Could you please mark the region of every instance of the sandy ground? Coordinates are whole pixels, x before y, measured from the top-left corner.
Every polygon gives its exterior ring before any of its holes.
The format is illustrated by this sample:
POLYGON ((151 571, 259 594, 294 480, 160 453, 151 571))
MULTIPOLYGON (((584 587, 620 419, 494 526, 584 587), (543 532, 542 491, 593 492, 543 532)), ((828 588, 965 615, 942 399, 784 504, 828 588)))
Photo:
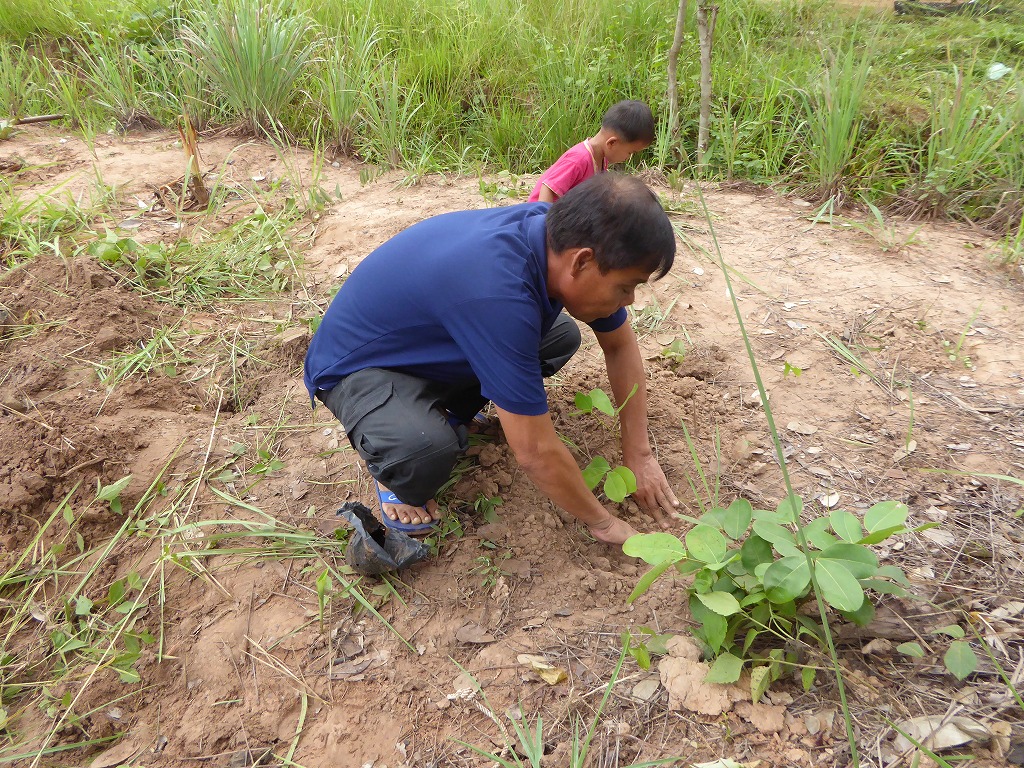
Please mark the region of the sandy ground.
MULTIPOLYGON (((166 565, 164 603, 151 602, 140 620, 153 632, 163 619, 164 660, 148 648, 138 665, 142 684, 122 684, 110 669, 57 687, 79 695, 80 729, 63 728, 57 743, 127 733, 92 765, 248 765, 268 747, 306 767, 489 765, 455 739, 500 751, 499 731, 462 669, 475 676, 500 721, 511 706, 544 717, 545 765, 566 766, 573 720, 592 717, 617 659, 623 629, 685 633, 689 618, 679 585, 664 579, 631 606, 625 600, 642 572, 636 561, 596 542, 538 494, 500 441, 483 446, 453 490, 462 536, 451 535, 438 556, 402 574, 392 589, 363 586, 407 645, 341 596, 331 601, 321 632, 314 561, 290 558, 204 557, 204 575, 166 565), (568 676, 552 686, 519 657, 538 654, 568 676), (479 494, 502 496, 497 522, 487 522, 471 509, 479 494)), ((907 569, 918 595, 993 628, 1011 671, 1018 663, 1021 607, 1006 607, 1023 585, 1019 486, 976 474, 1021 476, 1024 465, 1024 307, 1020 272, 1001 266, 995 241, 963 224, 897 222, 882 233, 861 217, 814 223, 811 203, 769 191, 710 187, 702 191, 782 437, 795 487, 817 515, 825 502, 858 512, 885 498, 907 502, 914 523, 941 522, 941 535, 907 537, 879 548, 882 560, 907 569), (835 352, 827 337, 855 352, 859 367, 835 352)), ((348 161, 319 168, 319 184, 335 197, 324 212, 303 225, 306 278, 290 298, 258 307, 226 302, 182 320, 197 340, 234 328, 255 340, 251 359, 234 360, 245 381, 228 403, 216 367, 129 380, 108 393, 91 365, 150 338, 154 329, 183 319, 181 311, 138 294, 86 254, 42 255, 0 277, 7 326, 35 324, 34 336, 0 338, 0 552, 6 562, 17 556, 64 495, 83 507, 97 484, 132 474, 125 510, 161 472, 171 488, 230 457, 234 445, 270 447, 283 465, 256 484, 203 484, 176 521, 254 517, 252 511, 227 504, 210 486, 243 495, 246 504, 281 521, 328 535, 339 525, 334 511, 345 500, 371 501, 368 478, 325 408, 311 409, 300 380, 308 329, 298 318, 372 248, 411 223, 441 212, 511 202, 483 196, 476 178, 427 177, 408 187, 398 171, 373 179, 348 161)), ((699 514, 688 481, 699 482, 682 429, 688 427, 707 475, 726 504, 740 494, 758 505, 775 505, 785 494, 751 369, 694 185, 675 192, 651 178, 682 234, 672 274, 642 292, 633 311, 648 364, 652 435, 660 458, 688 511, 699 514), (687 352, 681 361, 660 354, 677 339, 687 352)), ((740 706, 718 716, 673 709, 656 662, 648 672, 628 658, 595 735, 592 766, 611 766, 678 755, 687 764, 725 757, 766 766, 845 765, 848 757, 833 678, 823 673, 809 693, 788 677, 776 683, 763 711, 740 706)), ((935 655, 915 663, 893 652, 861 653, 874 636, 909 641, 933 629, 932 609, 889 598, 878 630, 840 631, 857 734, 867 765, 879 765, 891 733, 883 719, 946 713, 952 704, 985 720, 1015 721, 992 665, 960 684, 941 668, 942 640, 931 639, 935 655)), ((141 243, 173 237, 175 217, 137 207, 184 168, 174 137, 163 133, 98 138, 92 151, 77 138, 40 128, 0 144, 0 160, 22 195, 95 196, 97 179, 114 188, 112 207, 141 243)), ((200 141, 211 180, 276 196, 314 178, 313 158, 223 136, 200 141)), ((578 449, 581 465, 594 455, 616 456, 610 428, 573 414, 574 393, 608 385, 596 344, 585 336, 585 347, 549 390, 557 430, 578 449)), ((150 539, 138 536, 105 560, 96 591, 129 572, 152 573, 161 555, 150 539)), ((119 528, 123 518, 104 510, 74 524, 88 546, 97 546, 119 528)), ((22 736, 45 730, 46 714, 29 712, 22 719, 22 736)), ((977 745, 973 765, 1004 765, 991 750, 977 745)), ((641 530, 651 524, 628 500, 621 513, 641 530)), ((26 647, 47 628, 31 625, 11 640, 26 647)), ((98 748, 73 759, 86 765, 98 748)))

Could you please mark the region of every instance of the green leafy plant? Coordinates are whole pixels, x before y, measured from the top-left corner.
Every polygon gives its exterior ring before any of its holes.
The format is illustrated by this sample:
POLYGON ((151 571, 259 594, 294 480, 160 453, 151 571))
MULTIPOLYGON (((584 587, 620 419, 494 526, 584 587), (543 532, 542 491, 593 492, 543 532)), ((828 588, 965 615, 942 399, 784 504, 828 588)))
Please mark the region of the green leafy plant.
POLYGON ((495 496, 489 497, 481 493, 473 504, 474 511, 482 516, 486 523, 490 524, 498 521, 497 507, 502 505, 504 500, 499 496, 495 496))
MULTIPOLYGON (((874 605, 868 593, 903 595, 907 580, 901 568, 880 564, 870 546, 911 530, 904 526, 910 510, 905 505, 889 500, 868 508, 862 520, 846 510, 835 510, 801 525, 809 549, 804 553, 794 526, 799 523, 804 504, 798 496, 789 496, 774 510, 754 509, 748 501, 738 498, 726 508, 714 507, 704 514, 682 540, 668 533, 639 534, 626 541, 622 551, 654 566, 641 579, 629 597, 630 603, 645 592, 657 578, 672 568, 694 578, 685 588, 691 613, 698 624, 693 631, 708 657, 715 660, 707 679, 724 684, 737 681, 744 666, 750 666, 752 694, 755 702, 785 667, 799 662, 792 650, 794 641, 805 641, 817 647, 823 644, 823 626, 813 612, 812 570, 824 601, 848 620, 864 626, 874 617, 874 605)), ((813 682, 813 667, 804 668, 804 682, 807 687, 813 682)))
MULTIPOLYGON (((589 489, 593 490, 603 482, 603 491, 610 500, 619 503, 637 490, 636 477, 628 467, 622 466, 613 467, 603 456, 595 456, 583 471, 583 477, 589 489)), ((638 387, 635 385, 621 405, 615 407, 606 393, 598 387, 588 393, 576 392, 575 403, 578 414, 592 414, 596 411, 617 420, 621 411, 636 392, 638 387)))

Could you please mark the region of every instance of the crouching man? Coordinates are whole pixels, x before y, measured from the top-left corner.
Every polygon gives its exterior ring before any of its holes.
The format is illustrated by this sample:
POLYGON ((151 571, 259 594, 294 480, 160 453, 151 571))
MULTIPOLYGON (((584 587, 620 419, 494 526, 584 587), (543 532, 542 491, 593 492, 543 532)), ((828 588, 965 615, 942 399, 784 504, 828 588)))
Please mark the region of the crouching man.
POLYGON ((678 503, 652 451, 648 437, 647 398, 642 358, 625 308, 633 302, 636 286, 667 275, 675 255, 674 230, 656 197, 641 181, 627 176, 600 174, 569 191, 552 205, 536 203, 439 215, 411 226, 372 252, 354 269, 333 300, 312 340, 305 362, 306 387, 336 415, 376 483, 383 523, 411 534, 426 533, 439 515, 434 497, 467 447, 467 428, 487 401, 492 401, 506 439, 522 470, 549 499, 583 523, 597 539, 617 546, 637 531, 617 517, 587 488, 576 461, 558 437, 550 417, 543 380, 563 367, 581 345, 577 319, 591 326, 603 352, 614 398, 620 403, 637 387, 620 414, 622 459, 637 477, 636 502, 666 529, 678 503))

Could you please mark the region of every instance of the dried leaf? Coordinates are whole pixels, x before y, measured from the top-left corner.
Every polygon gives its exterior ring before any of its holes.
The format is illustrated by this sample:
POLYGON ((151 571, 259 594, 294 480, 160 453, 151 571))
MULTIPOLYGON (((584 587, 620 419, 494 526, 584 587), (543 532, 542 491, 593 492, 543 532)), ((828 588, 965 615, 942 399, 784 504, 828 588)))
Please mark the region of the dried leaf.
POLYGON ((529 654, 519 654, 517 658, 518 663, 528 667, 535 672, 546 682, 550 685, 555 685, 567 679, 567 674, 565 670, 560 668, 555 667, 546 661, 543 657, 529 654))
POLYGON ((458 629, 455 634, 457 640, 464 643, 481 644, 485 644, 495 642, 496 638, 492 635, 484 628, 473 622, 469 622, 458 629))
POLYGON ((971 718, 960 716, 948 718, 938 715, 913 718, 896 724, 897 735, 893 743, 894 748, 901 752, 915 748, 914 741, 933 752, 970 743, 971 741, 986 742, 994 735, 985 724, 971 718))

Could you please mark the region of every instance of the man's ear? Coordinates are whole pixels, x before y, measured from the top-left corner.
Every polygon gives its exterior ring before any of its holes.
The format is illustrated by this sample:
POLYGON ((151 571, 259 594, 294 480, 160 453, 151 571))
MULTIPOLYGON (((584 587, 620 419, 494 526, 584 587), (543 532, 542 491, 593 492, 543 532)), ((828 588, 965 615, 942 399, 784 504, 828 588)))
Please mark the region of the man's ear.
POLYGON ((573 277, 577 276, 588 267, 594 267, 595 263, 594 258, 595 256, 593 248, 586 247, 575 249, 570 260, 570 272, 573 277))

